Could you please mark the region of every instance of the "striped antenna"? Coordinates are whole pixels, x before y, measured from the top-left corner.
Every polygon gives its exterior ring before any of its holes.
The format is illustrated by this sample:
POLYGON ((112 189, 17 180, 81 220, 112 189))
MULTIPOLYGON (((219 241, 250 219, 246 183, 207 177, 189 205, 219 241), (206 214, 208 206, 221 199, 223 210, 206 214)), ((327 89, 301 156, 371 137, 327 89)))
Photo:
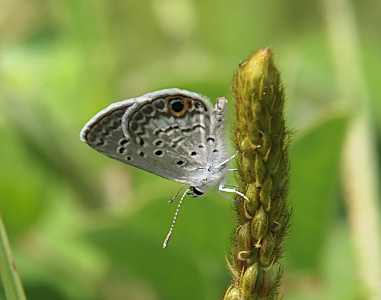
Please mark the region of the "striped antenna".
POLYGON ((189 187, 183 194, 180 200, 175 213, 172 224, 170 228, 169 232, 166 237, 163 244, 163 248, 166 248, 173 231, 174 226, 176 222, 176 219, 180 209, 182 203, 185 197, 191 188, 189 187))
POLYGON ((168 201, 170 203, 174 202, 174 201, 180 192, 184 187, 186 184, 185 185, 184 183, 175 195, 176 196, 172 197, 172 199, 168 201))

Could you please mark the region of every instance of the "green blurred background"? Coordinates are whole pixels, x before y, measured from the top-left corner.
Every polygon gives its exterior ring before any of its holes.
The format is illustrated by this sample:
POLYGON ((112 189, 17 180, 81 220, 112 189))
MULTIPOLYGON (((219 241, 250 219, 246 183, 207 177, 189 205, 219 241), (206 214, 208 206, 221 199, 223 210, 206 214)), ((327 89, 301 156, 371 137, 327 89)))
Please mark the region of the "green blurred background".
MULTIPOLYGON (((295 131, 290 155, 292 170, 290 198, 295 213, 283 261, 286 267, 284 284, 280 287, 285 299, 371 299, 372 284, 366 283, 368 274, 380 289, 379 240, 379 161, 381 117, 381 30, 380 1, 323 0, 319 1, 187 0, 1 0, 0 5, 0 211, 7 230, 28 299, 97 300, 220 299, 231 280, 225 260, 229 247, 229 239, 234 227, 230 202, 213 191, 202 198, 185 200, 169 246, 164 251, 161 246, 172 220, 176 204, 167 204, 180 185, 122 164, 98 154, 80 141, 78 135, 83 125, 97 112, 112 103, 163 88, 176 87, 194 91, 214 99, 223 95, 232 101, 231 84, 237 66, 255 50, 269 45, 276 54, 276 63, 282 74, 287 96, 286 112, 289 124, 295 131), (373 251, 373 269, 369 270, 361 257, 361 236, 371 244, 364 248, 373 251), (366 211, 365 234, 356 234, 363 210, 355 205, 359 198, 369 204, 366 211), (348 136, 358 143, 346 143, 348 136)), ((230 124, 233 117, 233 108, 230 100, 230 124)), ((6 298, 0 288, 0 299, 6 298)))

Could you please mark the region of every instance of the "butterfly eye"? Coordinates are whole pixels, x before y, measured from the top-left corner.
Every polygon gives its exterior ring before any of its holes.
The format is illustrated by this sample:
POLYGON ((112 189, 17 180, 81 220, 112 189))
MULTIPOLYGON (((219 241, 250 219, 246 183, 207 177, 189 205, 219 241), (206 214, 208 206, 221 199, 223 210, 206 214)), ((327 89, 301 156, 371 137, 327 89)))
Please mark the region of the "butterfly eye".
POLYGON ((176 117, 181 117, 187 110, 188 106, 188 102, 183 100, 182 98, 170 98, 168 99, 167 100, 167 105, 170 113, 176 117))
POLYGON ((192 196, 193 194, 193 197, 201 196, 205 193, 203 192, 197 188, 195 187, 191 187, 192 191, 193 191, 192 196))

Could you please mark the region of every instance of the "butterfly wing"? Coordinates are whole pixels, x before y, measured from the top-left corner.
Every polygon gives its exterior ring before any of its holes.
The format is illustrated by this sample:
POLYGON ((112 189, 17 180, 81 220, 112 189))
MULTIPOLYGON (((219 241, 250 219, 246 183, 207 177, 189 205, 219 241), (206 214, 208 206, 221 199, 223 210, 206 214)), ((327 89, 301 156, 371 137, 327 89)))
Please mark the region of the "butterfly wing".
POLYGON ((81 140, 100 153, 125 163, 166 178, 193 186, 198 185, 206 172, 206 167, 208 163, 208 154, 215 141, 210 132, 213 109, 207 98, 188 91, 176 89, 167 89, 147 94, 138 98, 125 100, 111 105, 96 115, 85 125, 80 134, 81 140))
MULTIPOLYGON (((121 149, 126 147, 128 142, 122 131, 121 124, 122 118, 125 113, 127 108, 131 106, 135 103, 136 99, 130 99, 112 104, 108 107, 97 114, 84 126, 80 133, 80 139, 94 149, 102 154, 125 163, 129 163, 123 149, 121 149)), ((129 148, 129 152, 131 152, 133 145, 129 148)))

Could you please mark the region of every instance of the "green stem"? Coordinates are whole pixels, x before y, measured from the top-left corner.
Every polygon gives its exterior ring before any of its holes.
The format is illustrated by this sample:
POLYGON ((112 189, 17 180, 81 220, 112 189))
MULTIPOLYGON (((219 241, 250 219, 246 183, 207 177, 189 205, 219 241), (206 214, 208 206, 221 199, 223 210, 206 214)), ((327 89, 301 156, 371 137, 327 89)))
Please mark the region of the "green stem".
POLYGON ((0 215, 0 271, 2 280, 4 287, 7 300, 24 300, 26 299, 22 285, 13 257, 12 252, 6 232, 5 228, 0 215))
POLYGON ((289 225, 291 215, 287 202, 289 175, 288 148, 289 144, 289 132, 286 127, 283 113, 284 95, 280 75, 273 63, 273 55, 270 49, 264 48, 254 54, 245 62, 240 65, 233 86, 235 100, 236 118, 233 136, 236 147, 239 152, 237 180, 241 190, 251 200, 249 202, 237 196, 235 206, 237 225, 235 233, 232 239, 231 259, 228 264, 233 276, 233 282, 225 294, 224 300, 273 299, 278 298, 278 289, 283 272, 283 268, 277 263, 283 252, 283 244, 289 225))

